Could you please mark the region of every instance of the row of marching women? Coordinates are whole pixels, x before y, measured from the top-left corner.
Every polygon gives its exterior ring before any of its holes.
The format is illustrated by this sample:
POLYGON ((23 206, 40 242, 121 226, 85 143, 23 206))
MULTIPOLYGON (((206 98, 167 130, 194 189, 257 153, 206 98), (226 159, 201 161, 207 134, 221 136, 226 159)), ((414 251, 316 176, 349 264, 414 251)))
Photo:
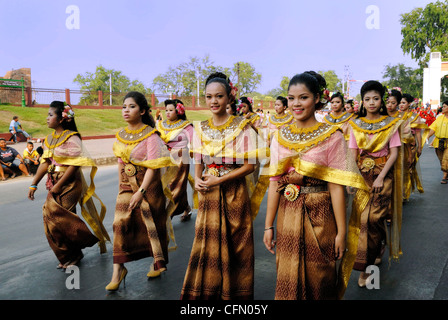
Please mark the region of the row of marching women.
MULTIPOLYGON (((276 255, 276 272, 275 299, 342 299, 353 269, 361 271, 358 284, 366 287, 367 267, 379 262, 387 247, 390 259, 399 259, 401 252, 400 240, 401 216, 405 175, 418 171, 406 160, 418 160, 423 140, 414 137, 426 127, 412 127, 413 121, 404 116, 389 116, 387 90, 377 81, 367 81, 361 89, 362 102, 357 115, 340 112, 345 103, 341 94, 329 98, 325 78, 311 70, 294 76, 289 82, 287 98, 278 97, 267 130, 261 126, 258 115, 252 111, 250 99, 236 99, 236 89, 224 73, 212 73, 205 82, 205 98, 212 117, 196 124, 188 121, 184 104, 179 100, 165 100, 166 119, 156 123, 150 114, 150 108, 143 94, 131 92, 124 97, 122 112, 126 127, 118 131, 113 150, 118 159, 119 192, 116 199, 113 226, 113 275, 105 290, 117 291, 128 274, 125 264, 142 258, 154 257, 146 277, 157 277, 168 268, 169 252, 177 247, 170 218, 179 214, 183 221, 189 221, 193 207, 197 210, 194 238, 180 296, 183 300, 233 300, 254 298, 254 252, 253 223, 255 219, 265 219, 263 242, 267 250, 276 255), (316 120, 315 113, 331 101, 335 108, 322 123, 316 120), (193 201, 188 203, 187 186, 193 189, 193 201), (260 211, 261 200, 267 196, 266 211, 260 211), (346 200, 350 194, 353 199, 352 204, 346 200)), ((62 102, 52 102, 46 124, 55 131, 45 139, 43 160, 29 190, 29 198, 33 199, 40 180, 47 174, 47 199, 43 208, 45 232, 50 245, 59 261, 58 268, 66 268, 79 262, 83 256, 81 250, 99 243, 101 252, 105 252, 105 244, 110 238, 103 225, 105 206, 96 195, 93 181, 97 168, 82 146, 81 136, 76 130, 74 110, 62 102), (86 181, 80 167, 91 166, 90 185, 86 181), (76 202, 81 204, 84 221, 75 213, 76 202)), ((409 180, 415 181, 418 189, 418 177, 409 180)))

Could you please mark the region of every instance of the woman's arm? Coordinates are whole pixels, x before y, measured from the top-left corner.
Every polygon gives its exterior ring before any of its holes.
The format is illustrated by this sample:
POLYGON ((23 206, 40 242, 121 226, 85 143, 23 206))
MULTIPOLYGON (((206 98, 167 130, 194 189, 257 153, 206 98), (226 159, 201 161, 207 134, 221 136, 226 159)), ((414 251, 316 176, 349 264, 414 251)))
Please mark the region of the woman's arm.
POLYGON ((213 187, 234 179, 244 177, 249 174, 253 172, 255 168, 255 164, 249 164, 248 160, 246 159, 241 167, 237 169, 233 170, 229 173, 225 175, 220 177, 216 177, 207 173, 202 175, 202 179, 198 181, 198 185, 203 188, 211 188, 213 187))
POLYGON ((390 148, 390 154, 389 158, 385 164, 384 168, 382 170, 378 176, 375 180, 372 186, 372 190, 370 191, 376 192, 380 192, 383 186, 383 181, 385 177, 396 161, 398 156, 398 147, 394 147, 390 148))
POLYGON ((276 241, 272 239, 274 239, 274 227, 273 225, 277 214, 278 206, 280 198, 280 193, 277 192, 277 181, 270 181, 268 192, 267 206, 265 222, 265 230, 264 234, 263 241, 267 250, 274 254, 275 254, 274 248, 276 244, 276 241))
POLYGON ((337 227, 337 234, 335 240, 335 249, 336 259, 341 259, 345 251, 346 233, 346 210, 345 199, 344 186, 332 183, 328 183, 328 188, 330 193, 332 205, 337 227))
POLYGON ((62 192, 62 189, 65 183, 71 178, 72 178, 75 173, 79 170, 80 170, 80 167, 76 166, 68 166, 66 170, 62 176, 52 188, 51 188, 50 192, 58 194, 62 192))
POLYGON ((136 208, 143 198, 144 194, 152 181, 154 178, 155 174, 155 170, 153 169, 147 168, 142 182, 138 191, 134 193, 130 200, 129 209, 132 210, 136 208))
MULTIPOLYGON (((48 169, 49 164, 49 160, 46 159, 45 162, 44 162, 40 164, 34 177, 31 185, 37 186, 43 177, 46 173, 48 169)), ((30 200, 34 200, 34 194, 36 190, 37 189, 30 189, 28 193, 28 197, 30 200)))

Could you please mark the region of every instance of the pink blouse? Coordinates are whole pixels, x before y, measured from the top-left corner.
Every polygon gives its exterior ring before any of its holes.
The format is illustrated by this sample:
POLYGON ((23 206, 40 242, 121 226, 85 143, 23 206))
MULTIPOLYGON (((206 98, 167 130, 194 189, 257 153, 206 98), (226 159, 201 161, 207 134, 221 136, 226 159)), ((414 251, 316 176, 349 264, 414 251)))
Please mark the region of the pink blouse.
MULTIPOLYGON (((367 153, 373 157, 380 157, 387 156, 389 153, 389 149, 394 147, 398 147, 401 146, 401 143, 399 134, 398 129, 392 136, 387 145, 381 150, 377 152, 373 153, 367 153)), ((354 135, 352 130, 350 131, 349 148, 352 149, 359 149, 354 135)), ((369 134, 369 138, 370 138, 374 135, 369 134)), ((361 150, 362 154, 363 150, 361 150)))

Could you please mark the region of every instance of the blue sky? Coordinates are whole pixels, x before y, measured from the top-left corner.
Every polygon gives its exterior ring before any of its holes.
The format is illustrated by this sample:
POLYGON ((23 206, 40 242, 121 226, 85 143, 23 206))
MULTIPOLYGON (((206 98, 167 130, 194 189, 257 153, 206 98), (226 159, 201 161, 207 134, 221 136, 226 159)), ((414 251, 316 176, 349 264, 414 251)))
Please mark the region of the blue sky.
POLYGON ((136 79, 150 87, 154 78, 168 69, 188 60, 192 56, 202 57, 208 53, 216 65, 230 67, 237 61, 250 62, 262 76, 262 82, 257 91, 264 93, 279 86, 282 76, 290 76, 308 70, 334 70, 341 79, 344 75, 344 67, 348 66, 353 79, 364 80, 374 79, 381 80, 385 65, 403 63, 411 68, 417 66, 410 56, 402 54, 399 15, 435 1, 425 0, 331 0, 321 1, 277 0, 273 1, 231 0, 222 1, 206 0, 89 1, 65 0, 0 0, 0 78, 9 70, 24 67, 30 67, 35 88, 79 89, 73 80, 77 74, 94 71, 97 65, 121 71, 132 80, 136 79), (68 5, 76 5, 79 9, 79 29, 68 30, 66 20, 71 15, 65 12, 68 5), (368 29, 365 25, 371 14, 365 11, 370 4, 379 9, 379 29, 368 29))

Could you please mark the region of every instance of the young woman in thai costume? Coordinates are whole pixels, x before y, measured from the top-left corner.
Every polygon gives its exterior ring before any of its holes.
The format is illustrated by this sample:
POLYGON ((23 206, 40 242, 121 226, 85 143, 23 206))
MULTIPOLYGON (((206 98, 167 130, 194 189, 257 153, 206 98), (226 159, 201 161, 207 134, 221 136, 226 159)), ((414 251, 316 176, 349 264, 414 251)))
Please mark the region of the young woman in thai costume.
POLYGON ((274 106, 276 112, 269 116, 268 121, 268 130, 267 141, 271 141, 270 140, 274 132, 276 132, 280 128, 291 123, 294 120, 291 114, 286 112, 288 106, 288 102, 286 98, 282 96, 277 96, 274 106))
POLYGON ((398 259, 401 254, 400 239, 402 199, 402 183, 401 172, 402 162, 400 134, 400 127, 402 122, 399 118, 389 117, 383 98, 386 88, 378 82, 372 80, 366 82, 361 89, 362 102, 358 117, 350 121, 352 129, 349 144, 353 157, 357 162, 362 175, 370 188, 370 193, 368 198, 355 197, 352 210, 352 216, 358 217, 360 225, 357 231, 359 233, 357 253, 353 268, 361 272, 358 282, 359 287, 365 287, 369 274, 365 272, 368 265, 379 264, 385 248, 386 234, 390 233, 389 240, 389 254, 390 258, 398 259), (386 228, 386 220, 390 220, 390 232, 386 228))
POLYGON ((165 193, 170 200, 170 203, 167 208, 167 214, 171 217, 182 214, 181 221, 188 221, 191 217, 191 208, 188 202, 187 188, 189 181, 194 189, 194 181, 189 172, 190 166, 189 146, 193 133, 193 124, 186 119, 185 107, 182 101, 178 99, 165 100, 166 120, 158 122, 157 129, 161 135, 162 140, 166 143, 174 161, 179 165, 176 167, 172 166, 167 169, 162 178, 162 184, 168 188, 165 193))
POLYGON ((46 187, 49 192, 43 208, 43 217, 45 233, 50 246, 59 261, 58 268, 66 268, 72 265, 76 265, 83 257, 82 249, 99 244, 101 253, 106 252, 105 242, 110 240, 109 236, 102 223, 107 209, 96 194, 93 180, 97 170, 95 162, 91 159, 83 148, 81 137, 76 127, 74 110, 63 101, 53 101, 50 105, 47 118, 47 126, 55 131, 46 137, 43 146, 44 153, 41 158, 41 163, 34 177, 27 197, 33 201, 38 185, 42 178, 47 175, 46 187), (90 186, 86 182, 81 167, 90 167, 90 186), (90 231, 86 224, 76 213, 76 204, 81 206, 81 214, 94 233, 90 231), (100 212, 96 211, 98 205, 94 203, 93 198, 99 200, 100 212))
POLYGON ((400 91, 396 89, 392 89, 388 95, 386 102, 386 107, 388 115, 392 117, 399 117, 401 113, 399 111, 399 105, 402 99, 402 95, 400 91))
POLYGON ((125 128, 117 132, 113 150, 118 159, 119 190, 116 202, 115 215, 113 225, 114 236, 113 243, 113 272, 111 282, 106 286, 106 290, 113 291, 118 290, 120 284, 127 274, 125 263, 151 256, 154 260, 147 277, 155 277, 165 270, 168 262, 168 248, 166 202, 161 181, 160 168, 172 165, 168 149, 155 128, 155 122, 151 115, 147 101, 143 94, 136 92, 128 92, 123 100, 122 115, 127 124, 125 128))
POLYGON ((253 107, 252 104, 253 102, 251 98, 247 97, 241 97, 240 97, 237 102, 236 100, 237 110, 242 117, 249 120, 252 126, 257 132, 261 129, 262 119, 259 114, 253 111, 253 107))
POLYGON ((195 236, 181 294, 181 300, 220 300, 253 299, 254 271, 253 220, 245 176, 254 170, 255 159, 262 150, 256 149, 258 135, 253 129, 248 119, 233 116, 226 113, 226 107, 234 98, 231 87, 225 75, 216 72, 207 78, 205 92, 206 103, 212 114, 211 118, 196 125, 191 152, 195 160, 195 188, 199 193, 199 206, 195 227, 195 236))
POLYGON ((412 192, 416 189, 421 193, 425 193, 420 178, 418 160, 422 152, 423 144, 426 140, 429 133, 429 127, 426 125, 425 120, 411 109, 414 99, 410 94, 403 94, 399 107, 400 109, 400 117, 403 121, 403 128, 402 141, 404 144, 404 154, 403 177, 403 197, 405 201, 409 199, 412 192))
POLYGON ((443 177, 440 184, 447 184, 448 180, 448 101, 444 101, 442 105, 442 109, 441 113, 436 119, 430 126, 430 132, 428 138, 435 134, 435 137, 432 144, 435 149, 436 154, 440 162, 441 169, 443 173, 443 177))
POLYGON ((368 189, 353 159, 348 156, 347 144, 339 127, 319 122, 315 117, 315 111, 323 107, 326 102, 320 101, 326 85, 325 78, 312 71, 293 76, 288 86, 288 107, 294 118, 294 122, 281 128, 272 138, 270 152, 270 181, 265 222, 264 243, 267 249, 273 254, 276 246, 277 279, 275 295, 275 299, 282 300, 311 299, 336 299, 344 292, 351 270, 347 269, 340 273, 338 278, 336 262, 343 257, 346 247, 346 210, 344 186, 350 186, 364 190, 368 189), (274 228, 275 217, 277 221, 274 228))
POLYGON ((349 125, 349 121, 355 114, 345 111, 344 102, 344 97, 339 91, 331 96, 330 100, 331 106, 331 112, 327 114, 324 118, 325 122, 331 125, 336 125, 340 127, 345 137, 346 141, 348 141, 350 136, 349 125))

